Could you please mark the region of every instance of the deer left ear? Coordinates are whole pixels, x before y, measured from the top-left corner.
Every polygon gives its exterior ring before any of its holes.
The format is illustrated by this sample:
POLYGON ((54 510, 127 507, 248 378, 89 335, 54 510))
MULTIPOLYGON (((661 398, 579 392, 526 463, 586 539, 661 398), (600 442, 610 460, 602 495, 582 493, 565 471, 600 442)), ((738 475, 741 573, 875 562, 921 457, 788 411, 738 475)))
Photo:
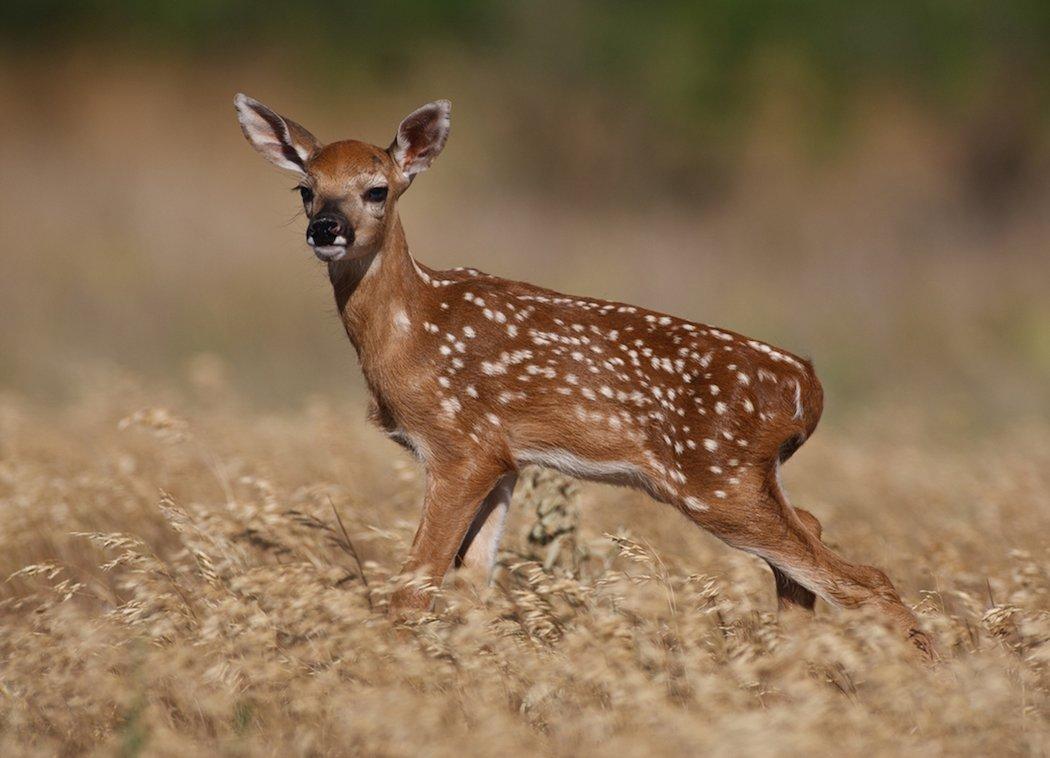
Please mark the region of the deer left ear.
POLYGON ((389 153, 405 175, 411 177, 427 169, 444 147, 450 131, 450 119, 451 103, 447 100, 437 100, 418 109, 409 115, 401 122, 394 140, 388 149, 389 153))
POLYGON ((295 122, 276 113, 258 101, 239 92, 234 99, 235 106, 242 131, 253 147, 277 167, 305 176, 307 162, 320 147, 318 140, 307 130, 295 122))

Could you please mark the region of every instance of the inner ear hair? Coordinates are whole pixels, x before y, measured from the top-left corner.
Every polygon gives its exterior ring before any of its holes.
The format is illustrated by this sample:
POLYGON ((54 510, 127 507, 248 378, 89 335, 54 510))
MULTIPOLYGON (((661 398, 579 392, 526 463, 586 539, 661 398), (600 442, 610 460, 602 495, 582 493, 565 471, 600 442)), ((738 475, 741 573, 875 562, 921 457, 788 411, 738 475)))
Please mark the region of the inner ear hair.
POLYGON ((443 149, 447 140, 450 129, 450 119, 451 103, 447 100, 438 100, 427 104, 409 114, 400 124, 388 151, 409 178, 426 169, 443 149))
POLYGON ((234 99, 240 126, 246 138, 265 157, 280 168, 305 174, 307 162, 321 145, 312 134, 298 123, 280 115, 258 101, 239 93, 234 99))

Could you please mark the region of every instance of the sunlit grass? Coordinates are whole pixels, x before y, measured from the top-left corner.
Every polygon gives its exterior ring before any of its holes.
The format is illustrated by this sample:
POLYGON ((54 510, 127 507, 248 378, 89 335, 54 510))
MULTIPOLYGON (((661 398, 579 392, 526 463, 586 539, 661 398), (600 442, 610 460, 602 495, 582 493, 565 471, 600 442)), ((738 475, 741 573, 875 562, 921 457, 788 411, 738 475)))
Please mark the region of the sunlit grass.
POLYGON ((9 579, 0 588, 0 743, 5 751, 275 754, 660 753, 718 752, 760 754, 907 752, 1037 754, 1048 749, 1050 630, 1047 536, 1050 532, 1050 441, 1041 428, 1016 426, 991 440, 944 447, 906 410, 884 412, 853 430, 823 429, 784 473, 794 499, 820 515, 828 542, 847 556, 884 566, 939 644, 945 660, 932 670, 919 664, 909 647, 876 618, 819 607, 815 621, 777 622, 771 576, 760 562, 724 547, 666 508, 628 491, 600 487, 520 486, 493 590, 447 584, 432 612, 399 632, 382 615, 418 514, 419 472, 393 445, 362 425, 359 408, 316 399, 300 411, 263 416, 232 399, 214 364, 198 364, 196 399, 116 375, 66 408, 46 410, 9 394, 0 403, 0 571, 9 579), (549 497, 570 508, 572 529, 553 552, 526 538, 549 497))

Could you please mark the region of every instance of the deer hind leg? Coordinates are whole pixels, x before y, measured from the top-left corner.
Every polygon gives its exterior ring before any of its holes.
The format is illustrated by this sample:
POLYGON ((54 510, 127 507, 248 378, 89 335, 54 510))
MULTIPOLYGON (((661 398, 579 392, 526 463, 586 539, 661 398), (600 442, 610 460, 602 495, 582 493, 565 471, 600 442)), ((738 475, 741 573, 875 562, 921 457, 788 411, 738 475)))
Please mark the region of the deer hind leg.
POLYGON ((407 559, 401 573, 422 575, 424 586, 408 585, 398 590, 391 598, 389 613, 395 618, 410 610, 423 610, 429 608, 431 600, 428 589, 439 586, 452 563, 484 501, 507 470, 497 462, 477 459, 460 460, 429 463, 422 515, 407 559))
MULTIPOLYGON (((774 576, 778 602, 778 609, 782 614, 798 610, 813 612, 817 595, 796 582, 774 564, 767 561, 774 576)), ((822 534, 822 527, 818 519, 811 512, 795 506, 794 511, 805 528, 815 537, 819 540, 822 534)))
POLYGON ((879 610, 929 659, 937 657, 932 642, 920 629, 916 617, 903 603, 886 574, 877 568, 850 563, 825 546, 787 501, 772 475, 757 485, 757 497, 740 497, 722 501, 717 509, 692 512, 694 519, 728 544, 759 556, 799 587, 839 607, 873 606, 879 610))
POLYGON ((470 526, 456 557, 455 565, 477 586, 485 586, 490 582, 495 564, 499 544, 518 475, 513 472, 503 476, 482 503, 470 526))

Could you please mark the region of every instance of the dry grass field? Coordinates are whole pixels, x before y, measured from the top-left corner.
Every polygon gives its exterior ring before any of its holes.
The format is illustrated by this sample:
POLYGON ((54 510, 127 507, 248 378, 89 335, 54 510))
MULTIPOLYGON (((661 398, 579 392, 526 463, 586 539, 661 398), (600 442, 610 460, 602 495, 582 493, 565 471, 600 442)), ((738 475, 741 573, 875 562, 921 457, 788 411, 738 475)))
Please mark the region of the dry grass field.
MULTIPOLYGON (((2 755, 730 755, 1050 755, 1050 320, 1046 250, 1050 248, 1050 142, 1041 141, 1027 185, 999 211, 976 206, 963 178, 968 152, 958 134, 885 90, 863 94, 849 143, 807 156, 807 103, 772 92, 732 160, 732 180, 704 201, 636 168, 648 148, 622 135, 591 139, 605 112, 555 103, 556 81, 529 97, 503 85, 507 70, 444 72, 400 86, 333 99, 286 72, 283 59, 250 56, 201 62, 109 58, 98 49, 51 58, 8 59, 0 70, 0 704, 2 755), (941 663, 925 668, 880 620, 819 605, 815 620, 777 619, 771 574, 761 561, 730 549, 639 494, 533 473, 519 486, 493 589, 483 592, 451 579, 428 616, 394 629, 383 614, 418 517, 422 473, 397 447, 365 424, 361 382, 320 268, 305 249, 291 180, 267 168, 241 139, 229 99, 238 89, 262 98, 328 138, 387 139, 406 110, 441 94, 457 103, 449 149, 401 202, 413 254, 434 267, 465 265, 567 291, 621 300, 742 331, 813 357, 828 394, 825 421, 783 472, 791 498, 821 518, 826 542, 848 558, 884 568, 940 647, 941 663), (580 187, 554 170, 567 154, 585 161, 580 187), (587 187, 616 184, 618 201, 590 199, 587 187), (543 146, 542 154, 514 151, 526 130, 543 146), (544 129, 508 121, 550 109, 544 129), (549 180, 515 184, 522 162, 549 180)), ((630 116, 658 137, 664 126, 639 110, 630 116)))
POLYGON ((906 410, 885 408, 853 426, 865 432, 823 429, 785 471, 789 490, 824 520, 828 542, 846 554, 886 567, 939 645, 944 660, 932 669, 918 664, 907 645, 872 618, 819 606, 816 620, 777 619, 770 575, 764 565, 699 533, 678 514, 631 492, 535 476, 519 487, 494 589, 483 593, 450 581, 430 615, 396 629, 382 615, 417 515, 421 479, 415 465, 361 421, 361 408, 314 399, 297 412, 261 413, 232 398, 217 360, 203 356, 191 365, 188 395, 111 374, 85 383, 83 398, 60 409, 40 408, 10 393, 0 398, 0 573, 9 578, 0 587, 0 749, 5 754, 237 755, 690 754, 1046 754, 1050 749, 1050 598, 1046 537, 1050 532, 1050 443, 1044 427, 1017 424, 988 439, 941 439, 906 410))

